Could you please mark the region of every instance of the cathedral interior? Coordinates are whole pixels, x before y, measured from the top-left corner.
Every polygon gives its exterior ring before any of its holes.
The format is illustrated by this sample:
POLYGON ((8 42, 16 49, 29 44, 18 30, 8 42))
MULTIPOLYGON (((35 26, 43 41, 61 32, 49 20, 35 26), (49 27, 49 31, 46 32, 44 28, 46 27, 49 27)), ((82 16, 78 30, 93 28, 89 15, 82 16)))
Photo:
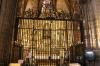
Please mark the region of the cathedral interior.
POLYGON ((0 66, 99 66, 100 60, 100 21, 99 23, 100 17, 100 1, 98 0, 0 0, 0 66), (16 65, 19 64, 21 65, 16 65))

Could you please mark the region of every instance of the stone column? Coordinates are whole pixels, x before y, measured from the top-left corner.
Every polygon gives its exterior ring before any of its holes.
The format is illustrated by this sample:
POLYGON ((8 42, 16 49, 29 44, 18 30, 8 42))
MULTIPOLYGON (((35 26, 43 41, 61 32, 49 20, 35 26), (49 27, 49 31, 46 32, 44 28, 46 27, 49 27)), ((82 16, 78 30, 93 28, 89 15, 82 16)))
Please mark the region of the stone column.
MULTIPOLYGON (((16 10, 17 0, 2 0, 2 2, 0 14, 0 64, 2 63, 7 64, 8 61, 9 63, 10 54, 10 50, 11 46, 12 42, 11 44, 12 41, 13 31, 16 15, 16 10)), ((5 65, 3 66, 8 66, 6 65, 5 65)), ((0 65, 1 66, 3 65, 0 65)))

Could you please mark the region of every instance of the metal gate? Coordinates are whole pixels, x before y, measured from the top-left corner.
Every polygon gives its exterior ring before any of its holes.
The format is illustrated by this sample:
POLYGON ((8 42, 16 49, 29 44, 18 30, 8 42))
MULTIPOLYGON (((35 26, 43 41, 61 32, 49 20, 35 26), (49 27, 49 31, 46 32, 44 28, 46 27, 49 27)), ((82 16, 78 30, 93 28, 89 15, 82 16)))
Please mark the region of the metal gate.
MULTIPOLYGON (((52 20, 48 19, 34 19, 22 18, 18 18, 17 23, 17 28, 18 28, 17 32, 15 39, 15 44, 17 44, 23 46, 23 51, 21 53, 21 60, 22 58, 25 62, 26 63, 33 65, 34 64, 40 66, 53 66, 62 65, 66 63, 67 63, 67 64, 71 62, 71 60, 77 60, 71 56, 74 55, 75 55, 75 51, 72 51, 72 48, 73 46, 77 45, 82 44, 81 42, 80 21, 76 20, 68 20, 50 19, 52 20)), ((73 49, 74 50, 75 50, 75 48, 73 49)))

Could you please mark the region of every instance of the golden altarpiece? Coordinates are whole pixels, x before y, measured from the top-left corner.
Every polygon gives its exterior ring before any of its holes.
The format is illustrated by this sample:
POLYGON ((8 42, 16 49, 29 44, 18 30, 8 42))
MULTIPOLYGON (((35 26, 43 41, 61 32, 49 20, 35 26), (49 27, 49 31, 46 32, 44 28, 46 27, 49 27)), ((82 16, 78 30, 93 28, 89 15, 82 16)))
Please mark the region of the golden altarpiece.
MULTIPOLYGON (((54 66, 58 63, 63 64, 64 59, 66 58, 70 58, 70 56, 69 56, 71 52, 69 51, 71 46, 75 45, 79 43, 81 43, 81 39, 80 24, 81 21, 79 17, 79 11, 78 0, 70 0, 70 2, 69 1, 65 0, 23 0, 19 1, 18 13, 17 20, 17 29, 18 27, 17 35, 15 43, 17 44, 21 44, 23 46, 23 50, 21 56, 22 59, 26 60, 27 57, 31 59, 30 63, 36 63, 40 66, 54 66), (72 2, 72 5, 69 3, 72 2), (71 6, 71 8, 68 7, 71 6), (60 3, 61 2, 63 3, 60 3)), ((69 62, 70 62, 70 60, 66 60, 69 62)))

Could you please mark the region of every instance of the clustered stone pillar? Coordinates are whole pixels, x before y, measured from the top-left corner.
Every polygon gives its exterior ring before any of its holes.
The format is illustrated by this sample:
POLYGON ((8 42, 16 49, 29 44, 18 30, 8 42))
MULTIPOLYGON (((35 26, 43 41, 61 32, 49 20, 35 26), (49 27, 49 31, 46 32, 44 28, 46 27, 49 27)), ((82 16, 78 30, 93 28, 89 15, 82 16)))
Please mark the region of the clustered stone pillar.
POLYGON ((4 65, 5 63, 6 64, 9 62, 10 56, 10 51, 12 44, 11 46, 12 42, 13 32, 15 20, 16 20, 16 10, 17 0, 2 0, 2 2, 0 6, 1 7, 0 12, 0 64, 1 64, 4 64, 0 66, 4 66, 8 66, 6 65, 4 65))

